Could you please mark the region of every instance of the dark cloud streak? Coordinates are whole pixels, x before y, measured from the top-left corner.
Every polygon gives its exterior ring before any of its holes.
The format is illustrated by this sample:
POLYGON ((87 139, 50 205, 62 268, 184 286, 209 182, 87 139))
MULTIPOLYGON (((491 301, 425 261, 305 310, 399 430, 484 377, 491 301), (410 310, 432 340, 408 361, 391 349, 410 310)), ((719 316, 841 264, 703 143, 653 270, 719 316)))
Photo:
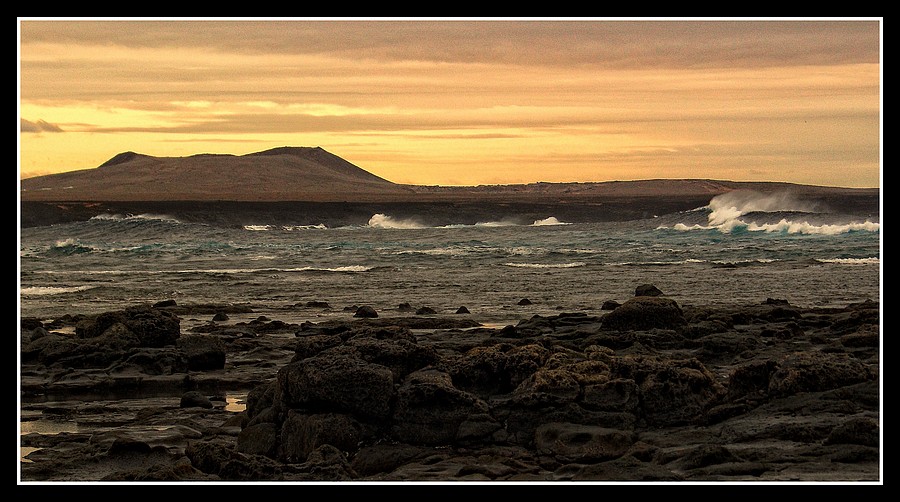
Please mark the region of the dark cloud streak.
POLYGON ((24 20, 20 24, 22 41, 152 48, 205 47, 214 51, 269 55, 313 54, 388 62, 399 61, 486 63, 557 66, 582 65, 617 68, 671 68, 750 67, 843 64, 851 62, 872 63, 879 62, 880 34, 878 19, 785 21, 729 20, 672 20, 666 21, 623 20, 602 21, 564 20, 529 21, 485 20, 402 20, 324 21, 320 20, 224 21, 111 20, 83 21, 24 20))
POLYGON ((43 120, 39 120, 35 122, 20 118, 20 132, 25 133, 57 132, 65 132, 61 128, 53 124, 51 124, 43 120))

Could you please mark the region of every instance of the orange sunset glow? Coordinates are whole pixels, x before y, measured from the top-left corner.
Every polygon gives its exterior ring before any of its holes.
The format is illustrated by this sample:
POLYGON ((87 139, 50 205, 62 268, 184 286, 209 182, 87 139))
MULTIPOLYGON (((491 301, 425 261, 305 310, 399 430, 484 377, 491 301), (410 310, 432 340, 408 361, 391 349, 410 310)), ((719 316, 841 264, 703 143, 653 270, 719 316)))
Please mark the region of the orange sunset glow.
POLYGON ((245 154, 281 146, 319 146, 377 175, 400 184, 461 185, 686 178, 787 182, 844 187, 877 187, 881 185, 882 22, 879 18, 794 20, 604 19, 69 19, 19 18, 19 178, 96 167, 120 152, 132 151, 155 156, 186 156, 201 153, 245 154))

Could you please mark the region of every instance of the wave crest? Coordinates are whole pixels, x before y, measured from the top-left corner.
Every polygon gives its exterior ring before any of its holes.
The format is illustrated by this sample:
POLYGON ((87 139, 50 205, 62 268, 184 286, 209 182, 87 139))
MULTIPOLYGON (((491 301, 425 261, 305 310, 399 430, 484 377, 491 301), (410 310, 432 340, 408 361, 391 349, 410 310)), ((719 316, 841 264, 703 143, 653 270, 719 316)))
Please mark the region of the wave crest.
POLYGON ((502 264, 505 266, 523 268, 572 268, 581 267, 586 265, 586 263, 582 262, 561 263, 557 264, 535 263, 520 263, 509 262, 502 264))
POLYGON ((367 227, 389 229, 414 229, 425 228, 425 226, 415 220, 409 219, 399 219, 388 216, 382 213, 379 213, 372 216, 367 223, 367 227))
MULTIPOLYGON (((880 223, 869 220, 833 223, 824 223, 823 219, 834 219, 834 215, 822 214, 817 204, 799 200, 788 193, 763 194, 758 192, 743 190, 737 190, 714 197, 707 206, 698 209, 707 211, 707 223, 675 223, 671 228, 678 231, 716 230, 722 233, 747 232, 757 232, 795 234, 835 235, 857 231, 880 232, 880 223)), ((670 228, 661 225, 659 229, 670 228)))

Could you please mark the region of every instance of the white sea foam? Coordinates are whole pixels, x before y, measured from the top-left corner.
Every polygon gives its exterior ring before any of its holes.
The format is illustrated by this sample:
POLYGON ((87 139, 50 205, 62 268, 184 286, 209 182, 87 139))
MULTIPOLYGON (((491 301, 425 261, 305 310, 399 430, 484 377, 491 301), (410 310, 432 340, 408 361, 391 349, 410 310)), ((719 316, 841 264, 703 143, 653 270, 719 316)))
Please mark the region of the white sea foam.
POLYGON ((552 268, 570 268, 581 267, 587 264, 583 262, 576 262, 555 264, 537 263, 519 263, 510 262, 502 264, 509 267, 528 268, 535 268, 539 269, 552 268))
POLYGON ((269 225, 244 225, 243 228, 244 230, 253 231, 266 231, 271 230, 271 226, 269 225))
POLYGON ((465 247, 467 248, 443 248, 414 250, 406 250, 396 251, 391 254, 397 255, 418 255, 441 256, 464 256, 477 251, 476 248, 465 247))
MULTIPOLYGON (((411 229, 430 228, 414 219, 400 219, 379 213, 372 216, 367 224, 368 227, 375 228, 406 229, 411 229)), ((479 222, 472 224, 451 224, 434 227, 433 228, 451 229, 460 228, 488 228, 499 227, 522 226, 521 224, 510 220, 502 220, 498 221, 489 221, 479 222)), ((528 226, 547 226, 570 225, 571 223, 563 222, 552 216, 544 219, 536 220, 528 226)))
POLYGON ((144 214, 139 214, 135 215, 131 214, 100 214, 91 218, 91 220, 108 220, 112 221, 133 220, 155 220, 173 223, 181 223, 180 221, 173 217, 166 215, 146 213, 144 214))
POLYGON ((747 230, 796 234, 809 234, 836 235, 846 233, 852 231, 863 231, 876 232, 880 231, 880 224, 869 221, 848 223, 844 224, 834 224, 814 225, 807 222, 799 222, 789 221, 782 219, 778 223, 768 224, 759 224, 753 223, 747 224, 747 230))
POLYGON ((87 290, 96 287, 94 286, 60 287, 59 287, 34 287, 20 288, 20 295, 37 296, 55 295, 87 290))
POLYGON ((817 261, 825 263, 832 263, 848 265, 855 265, 876 264, 880 263, 880 258, 876 257, 870 257, 868 258, 846 258, 824 259, 818 259, 817 261))
POLYGON ((279 268, 252 268, 230 269, 216 269, 194 270, 180 270, 179 273, 221 273, 226 274, 249 273, 272 272, 274 273, 283 272, 365 272, 373 269, 374 267, 355 265, 350 266, 330 267, 315 267, 279 268))

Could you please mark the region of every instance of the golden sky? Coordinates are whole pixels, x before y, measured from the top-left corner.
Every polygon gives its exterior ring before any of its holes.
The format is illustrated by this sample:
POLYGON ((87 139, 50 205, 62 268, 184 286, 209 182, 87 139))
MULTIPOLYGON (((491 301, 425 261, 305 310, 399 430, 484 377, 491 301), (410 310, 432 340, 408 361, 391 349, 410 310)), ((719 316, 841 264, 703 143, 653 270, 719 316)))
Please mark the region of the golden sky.
POLYGON ((539 19, 86 19, 19 18, 19 177, 96 167, 122 151, 158 156, 186 156, 201 153, 247 154, 281 146, 319 146, 377 175, 398 183, 460 185, 682 178, 784 182, 847 187, 881 186, 882 86, 882 18, 809 19, 539 19))

